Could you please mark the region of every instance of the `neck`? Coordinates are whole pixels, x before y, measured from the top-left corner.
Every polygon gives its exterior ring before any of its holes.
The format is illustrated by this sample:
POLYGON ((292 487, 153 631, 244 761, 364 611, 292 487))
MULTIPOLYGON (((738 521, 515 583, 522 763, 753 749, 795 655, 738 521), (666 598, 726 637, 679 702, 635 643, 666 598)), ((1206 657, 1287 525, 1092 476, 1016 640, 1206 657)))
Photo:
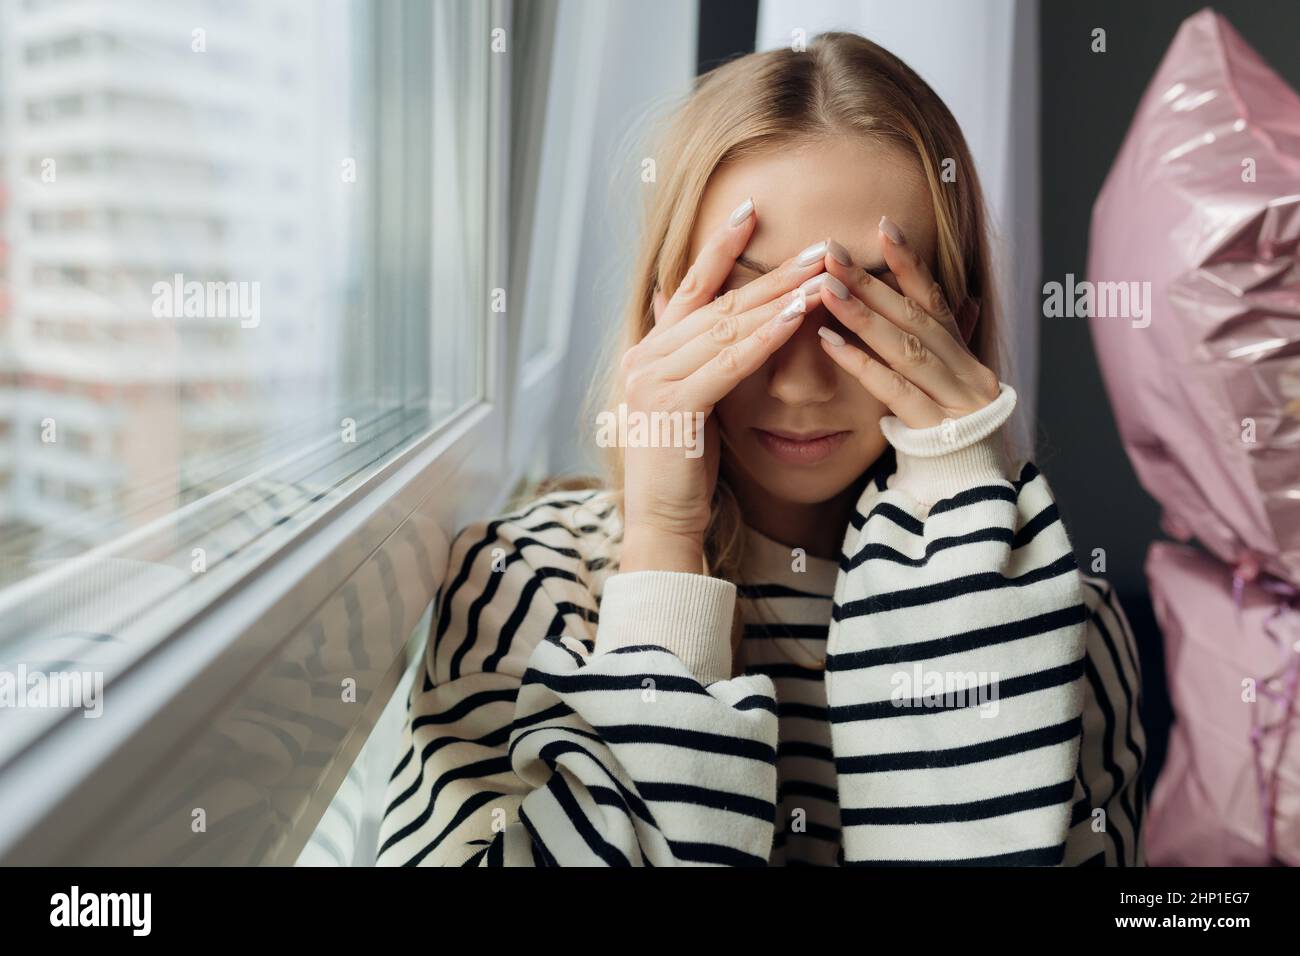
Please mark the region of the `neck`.
POLYGON ((832 499, 817 503, 793 503, 775 497, 754 482, 734 479, 731 484, 744 516, 745 523, 767 537, 785 545, 804 548, 809 556, 837 560, 844 535, 862 486, 861 482, 856 482, 832 499))

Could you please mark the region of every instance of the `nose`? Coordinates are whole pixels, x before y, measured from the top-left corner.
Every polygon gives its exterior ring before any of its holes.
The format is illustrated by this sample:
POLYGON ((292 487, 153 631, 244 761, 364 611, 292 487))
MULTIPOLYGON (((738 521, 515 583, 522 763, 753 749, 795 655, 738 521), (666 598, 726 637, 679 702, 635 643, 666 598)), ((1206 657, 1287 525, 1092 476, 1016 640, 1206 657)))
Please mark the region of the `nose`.
POLYGON ((833 397, 836 385, 836 366, 821 347, 817 330, 825 316, 818 310, 805 317, 799 329, 766 363, 768 394, 783 403, 795 407, 827 402, 833 397))

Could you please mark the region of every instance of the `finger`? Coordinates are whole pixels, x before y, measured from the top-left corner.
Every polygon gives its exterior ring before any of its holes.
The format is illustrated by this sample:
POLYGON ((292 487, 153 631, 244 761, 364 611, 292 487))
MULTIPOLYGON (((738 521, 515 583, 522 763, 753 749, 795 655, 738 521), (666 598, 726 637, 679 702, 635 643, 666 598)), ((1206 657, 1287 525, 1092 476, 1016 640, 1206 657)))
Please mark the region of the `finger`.
POLYGON ((823 274, 805 282, 790 293, 774 299, 738 316, 727 315, 720 318, 674 352, 659 359, 659 371, 666 379, 679 380, 687 378, 724 349, 740 342, 787 309, 792 309, 806 314, 821 305, 818 295, 823 274))
POLYGON ((671 328, 658 333, 653 342, 646 342, 654 355, 665 356, 674 352, 709 329, 713 325, 729 316, 738 316, 771 303, 792 291, 803 283, 823 272, 827 255, 827 241, 823 240, 809 246, 767 273, 740 287, 730 290, 671 328))
POLYGON ((822 327, 819 331, 823 350, 842 368, 856 379, 866 391, 882 403, 909 428, 924 428, 939 424, 947 417, 942 409, 927 395, 892 368, 871 358, 864 351, 849 343, 828 328, 822 327))
POLYGON ((948 408, 981 407, 972 389, 956 375, 941 356, 927 346, 916 334, 906 331, 868 307, 857 297, 850 295, 844 298, 828 294, 824 298, 827 309, 890 367, 939 404, 948 408))
POLYGON ((656 327, 670 327, 712 300, 733 270, 737 259, 748 243, 756 224, 754 204, 750 197, 732 211, 727 221, 720 225, 708 239, 659 317, 656 327))
POLYGON ((790 339, 805 318, 808 301, 801 292, 795 291, 780 312, 760 325, 748 335, 722 348, 694 372, 681 381, 681 387, 689 405, 698 410, 709 410, 745 379, 759 370, 771 355, 790 339))
POLYGON ((981 383, 985 369, 960 339, 917 306, 915 300, 902 296, 880 279, 858 267, 846 266, 834 259, 828 261, 828 273, 835 276, 848 286, 853 297, 864 304, 870 311, 883 317, 903 333, 915 336, 923 346, 937 356, 962 380, 969 383, 981 383))
MULTIPOLYGON (((846 266, 840 260, 828 259, 828 270, 847 284, 855 296, 860 299, 871 309, 917 337, 963 375, 973 375, 978 362, 968 351, 945 302, 939 310, 947 316, 942 321, 929 314, 918 299, 896 290, 879 278, 856 266, 846 266)), ((901 257, 905 254, 896 247, 891 249, 891 241, 882 230, 881 244, 885 251, 887 268, 914 272, 908 279, 910 289, 916 290, 915 267, 903 264, 901 257)), ((918 258, 917 265, 929 275, 927 267, 918 258)), ((944 302, 940 291, 939 301, 944 302)))
POLYGON ((898 281, 903 297, 910 299, 959 342, 963 340, 954 315, 940 285, 933 276, 927 264, 894 223, 883 215, 878 227, 884 259, 898 281))

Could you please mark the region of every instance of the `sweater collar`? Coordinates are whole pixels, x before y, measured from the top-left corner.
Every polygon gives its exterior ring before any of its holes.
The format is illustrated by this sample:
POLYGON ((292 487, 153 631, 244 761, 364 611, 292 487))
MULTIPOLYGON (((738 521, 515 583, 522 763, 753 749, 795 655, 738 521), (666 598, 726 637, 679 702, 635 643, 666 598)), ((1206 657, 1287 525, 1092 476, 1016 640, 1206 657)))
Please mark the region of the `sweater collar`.
POLYGON ((742 562, 742 580, 748 584, 776 584, 813 595, 830 596, 834 591, 838 565, 838 561, 808 555, 791 546, 778 542, 747 525, 745 529, 745 547, 742 562))

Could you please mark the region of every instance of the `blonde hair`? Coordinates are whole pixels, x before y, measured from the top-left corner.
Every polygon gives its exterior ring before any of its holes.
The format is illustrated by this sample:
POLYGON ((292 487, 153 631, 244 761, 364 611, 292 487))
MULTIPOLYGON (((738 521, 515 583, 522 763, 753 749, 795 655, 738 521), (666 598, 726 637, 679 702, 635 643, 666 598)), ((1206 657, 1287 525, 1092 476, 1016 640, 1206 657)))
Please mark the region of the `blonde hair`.
MULTIPOLYGON (((781 48, 739 57, 698 78, 694 91, 674 114, 653 152, 657 181, 647 187, 642 230, 625 317, 614 354, 619 356, 652 330, 654 291, 661 286, 669 298, 688 271, 691 235, 708 182, 721 165, 798 141, 855 134, 899 148, 918 162, 932 197, 937 227, 937 279, 955 313, 969 298, 980 307, 969 339, 971 351, 994 372, 999 372, 997 315, 983 195, 965 139, 954 117, 934 91, 898 57, 859 35, 833 31, 816 37, 804 53, 781 48), (940 178, 944 162, 951 161, 951 177, 940 178)), ((738 503, 727 482, 721 468, 704 547, 708 573, 736 582, 743 556, 743 523, 738 503)), ((606 378, 590 403, 611 410, 624 401, 618 361, 605 361, 606 378)), ((607 449, 608 482, 620 507, 624 480, 622 449, 607 449)), ((737 613, 732 647, 737 650, 742 628, 737 613)))

